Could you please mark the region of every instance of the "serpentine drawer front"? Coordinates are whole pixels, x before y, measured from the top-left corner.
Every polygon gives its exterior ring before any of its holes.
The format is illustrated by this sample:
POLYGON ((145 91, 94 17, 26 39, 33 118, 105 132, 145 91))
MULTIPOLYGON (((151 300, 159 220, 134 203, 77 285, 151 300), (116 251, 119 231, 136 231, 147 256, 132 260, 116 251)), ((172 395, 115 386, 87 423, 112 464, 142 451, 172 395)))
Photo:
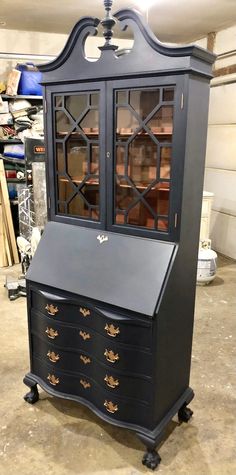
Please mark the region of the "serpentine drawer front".
POLYGON ((68 373, 57 370, 49 365, 34 357, 33 362, 33 370, 34 374, 41 378, 46 385, 51 389, 63 395, 71 395, 78 396, 85 399, 95 405, 98 410, 107 415, 117 420, 144 425, 150 415, 148 406, 122 399, 109 391, 103 390, 98 386, 94 380, 84 375, 69 375, 68 373))
POLYGON ((144 378, 127 376, 125 372, 121 373, 114 367, 109 368, 104 364, 100 362, 93 356, 87 353, 86 355, 82 352, 75 352, 65 351, 54 344, 32 335, 32 342, 33 356, 35 356, 51 366, 51 371, 63 370, 74 374, 81 373, 95 380, 100 387, 109 391, 113 394, 128 397, 149 403, 152 395, 152 385, 151 378, 144 378))
POLYGON ((150 348, 151 344, 151 320, 144 321, 125 317, 93 306, 86 302, 86 304, 79 302, 74 303, 71 299, 43 291, 39 292, 31 291, 31 296, 32 308, 51 318, 52 320, 65 322, 73 324, 80 324, 92 328, 110 339, 123 343, 128 343, 139 347, 150 348), (130 337, 132 331, 132 340, 130 337))
POLYGON ((31 316, 31 329, 32 333, 43 338, 43 340, 71 350, 78 350, 88 352, 110 368, 114 367, 117 369, 139 374, 143 374, 149 376, 151 375, 151 352, 131 348, 127 345, 121 344, 115 340, 111 340, 90 329, 79 325, 75 326, 64 324, 62 322, 52 321, 50 318, 32 311, 31 316))

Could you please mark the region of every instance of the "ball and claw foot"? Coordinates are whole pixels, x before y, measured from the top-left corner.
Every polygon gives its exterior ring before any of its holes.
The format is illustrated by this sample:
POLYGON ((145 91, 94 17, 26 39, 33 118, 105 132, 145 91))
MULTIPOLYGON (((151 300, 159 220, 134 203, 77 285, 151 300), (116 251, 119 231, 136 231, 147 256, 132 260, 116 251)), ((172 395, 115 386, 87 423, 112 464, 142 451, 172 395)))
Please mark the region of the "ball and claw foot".
POLYGON ((36 403, 39 399, 39 395, 38 390, 36 385, 30 388, 31 390, 24 396, 24 400, 30 404, 32 404, 36 403))
POLYGON ((159 465, 161 461, 161 457, 159 455, 155 450, 150 451, 148 450, 144 455, 142 460, 142 464, 153 470, 155 470, 158 465, 159 465))
POLYGON ((191 418, 193 414, 193 411, 189 408, 185 406, 187 405, 183 405, 178 412, 178 416, 179 422, 185 422, 187 423, 191 418))

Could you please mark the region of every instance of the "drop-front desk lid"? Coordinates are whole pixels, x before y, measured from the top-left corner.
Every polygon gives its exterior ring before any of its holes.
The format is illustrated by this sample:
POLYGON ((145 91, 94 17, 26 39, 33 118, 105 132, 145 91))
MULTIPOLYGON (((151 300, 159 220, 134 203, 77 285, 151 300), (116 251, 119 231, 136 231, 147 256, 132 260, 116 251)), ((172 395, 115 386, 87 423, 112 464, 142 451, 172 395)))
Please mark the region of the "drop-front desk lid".
POLYGON ((149 316, 153 315, 164 285, 168 270, 171 264, 175 247, 174 243, 165 242, 113 233, 54 222, 48 222, 27 274, 28 280, 66 291, 102 302, 120 307, 149 316))

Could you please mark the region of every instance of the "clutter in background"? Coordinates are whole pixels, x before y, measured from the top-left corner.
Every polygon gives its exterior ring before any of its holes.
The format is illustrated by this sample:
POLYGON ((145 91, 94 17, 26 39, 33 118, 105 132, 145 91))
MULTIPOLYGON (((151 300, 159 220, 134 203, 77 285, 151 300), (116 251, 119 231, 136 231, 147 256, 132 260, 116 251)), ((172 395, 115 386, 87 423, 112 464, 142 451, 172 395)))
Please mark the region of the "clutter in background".
POLYGON ((197 279, 197 285, 204 285, 208 284, 213 281, 216 275, 216 271, 217 267, 216 263, 217 259, 217 253, 211 249, 211 239, 206 239, 204 240, 200 240, 199 251, 198 256, 197 279))

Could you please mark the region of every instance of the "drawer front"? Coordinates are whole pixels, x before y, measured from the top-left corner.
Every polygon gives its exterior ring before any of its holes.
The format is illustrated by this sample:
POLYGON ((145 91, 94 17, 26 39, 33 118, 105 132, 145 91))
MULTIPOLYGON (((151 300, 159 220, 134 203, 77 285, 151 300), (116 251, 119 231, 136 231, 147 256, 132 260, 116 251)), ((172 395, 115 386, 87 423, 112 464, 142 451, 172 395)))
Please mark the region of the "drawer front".
POLYGON ((68 374, 68 373, 53 369, 50 365, 44 364, 34 356, 32 364, 32 371, 35 375, 39 376, 48 387, 59 393, 69 395, 78 396, 94 404, 96 408, 106 415, 111 417, 111 419, 121 421, 132 423, 143 426, 148 426, 150 415, 150 410, 147 406, 140 404, 121 400, 121 399, 107 391, 103 391, 93 380, 83 375, 77 376, 68 374))
POLYGON ((74 352, 64 351, 49 342, 44 341, 32 335, 32 345, 33 355, 50 365, 52 372, 59 370, 75 373, 80 373, 91 378, 104 390, 106 390, 115 395, 136 399, 145 403, 149 404, 152 396, 152 388, 151 379, 134 378, 119 374, 115 368, 107 368, 105 364, 99 362, 93 357, 82 352, 74 352))
POLYGON ((42 338, 46 341, 61 347, 68 350, 84 351, 104 363, 107 367, 132 373, 150 376, 151 372, 152 362, 151 353, 142 350, 132 349, 127 346, 119 344, 115 341, 111 341, 91 329, 85 327, 68 325, 54 321, 52 322, 50 318, 31 312, 31 330, 33 334, 42 338))
POLYGON ((38 293, 32 290, 31 297, 32 308, 39 311, 53 320, 58 321, 67 322, 73 324, 80 324, 94 329, 110 340, 116 340, 122 343, 126 343, 135 346, 146 348, 151 348, 151 336, 152 328, 150 320, 146 322, 127 318, 117 314, 106 311, 98 307, 94 307, 89 304, 82 304, 64 299, 58 296, 44 292, 38 293))

